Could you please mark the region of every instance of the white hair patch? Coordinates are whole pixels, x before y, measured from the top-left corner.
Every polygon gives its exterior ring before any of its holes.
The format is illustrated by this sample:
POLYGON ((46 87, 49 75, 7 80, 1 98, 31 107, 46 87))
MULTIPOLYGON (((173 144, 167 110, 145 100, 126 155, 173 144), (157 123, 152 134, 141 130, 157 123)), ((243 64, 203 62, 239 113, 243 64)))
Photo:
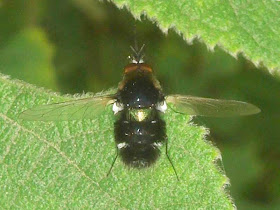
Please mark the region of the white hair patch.
POLYGON ((157 147, 161 147, 162 145, 163 144, 159 142, 155 142, 154 144, 153 142, 153 146, 157 147))
POLYGON ((158 103, 156 109, 159 111, 164 113, 167 109, 167 105, 165 100, 163 103, 158 103))
POLYGON ((113 105, 112 109, 115 115, 116 114, 118 113, 118 112, 123 110, 123 106, 119 103, 115 102, 113 105))
POLYGON ((117 144, 118 149, 121 149, 127 147, 128 144, 124 142, 117 144))

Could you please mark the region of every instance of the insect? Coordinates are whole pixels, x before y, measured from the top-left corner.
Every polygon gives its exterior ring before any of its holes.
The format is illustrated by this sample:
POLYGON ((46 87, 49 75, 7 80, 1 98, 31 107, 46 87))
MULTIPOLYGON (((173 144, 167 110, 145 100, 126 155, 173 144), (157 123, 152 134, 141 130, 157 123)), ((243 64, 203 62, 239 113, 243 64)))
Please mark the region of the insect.
POLYGON ((260 109, 251 104, 239 101, 229 100, 222 100, 181 95, 164 95, 159 82, 155 77, 152 69, 150 65, 144 63, 143 45, 140 50, 132 48, 131 62, 124 68, 124 75, 122 80, 119 84, 116 94, 105 95, 53 104, 44 105, 32 108, 25 111, 20 115, 21 119, 36 121, 76 120, 79 119, 92 119, 106 107, 111 104, 114 115, 116 115, 116 120, 114 124, 114 132, 117 154, 114 159, 108 174, 110 173, 118 156, 120 156, 124 164, 134 168, 145 168, 151 166, 159 157, 161 152, 160 148, 165 145, 165 152, 178 180, 178 176, 174 166, 168 154, 168 137, 166 133, 166 123, 161 117, 169 107, 168 104, 173 104, 175 111, 185 114, 192 115, 221 117, 241 115, 249 115, 259 113, 260 109))

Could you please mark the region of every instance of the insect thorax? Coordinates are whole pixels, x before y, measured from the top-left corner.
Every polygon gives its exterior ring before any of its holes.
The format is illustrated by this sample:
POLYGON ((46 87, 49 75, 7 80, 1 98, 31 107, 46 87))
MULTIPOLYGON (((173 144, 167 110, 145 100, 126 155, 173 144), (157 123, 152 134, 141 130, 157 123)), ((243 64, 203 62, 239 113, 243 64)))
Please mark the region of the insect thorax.
POLYGON ((164 96, 158 81, 155 78, 152 73, 140 66, 138 67, 136 64, 136 69, 130 72, 125 74, 123 81, 119 85, 119 89, 117 95, 117 102, 118 102, 124 105, 124 107, 131 109, 136 108, 134 109, 150 108, 155 106, 164 100, 164 96))

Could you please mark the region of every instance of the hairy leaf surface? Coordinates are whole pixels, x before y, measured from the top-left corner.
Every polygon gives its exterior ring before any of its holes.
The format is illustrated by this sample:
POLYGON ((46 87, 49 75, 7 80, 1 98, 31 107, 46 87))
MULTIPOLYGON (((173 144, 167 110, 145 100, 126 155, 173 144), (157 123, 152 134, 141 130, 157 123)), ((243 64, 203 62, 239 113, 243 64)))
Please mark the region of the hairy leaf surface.
MULTIPOLYGON (((214 161, 221 155, 217 149, 203 139, 207 132, 205 128, 189 124, 190 117, 169 111, 165 116, 169 140, 169 154, 177 170, 180 180, 178 182, 163 150, 159 161, 151 168, 144 170, 129 169, 118 159, 110 175, 105 177, 116 154, 113 136, 113 126, 114 118, 110 105, 93 120, 82 120, 58 122, 31 122, 18 119, 18 115, 23 111, 36 105, 64 101, 74 98, 69 96, 62 96, 35 87, 19 81, 13 81, 1 74, 0 81, 0 187, 0 206, 4 208, 84 208, 105 209, 195 209, 202 208, 225 209, 232 209, 233 205, 229 197, 224 190, 225 185, 229 180, 216 168, 214 161)), ((83 95, 79 97, 85 97, 90 95, 83 95)))
POLYGON ((119 7, 127 6, 133 15, 137 17, 144 13, 151 19, 157 22, 158 26, 165 32, 170 28, 174 28, 178 33, 182 34, 185 39, 190 42, 196 37, 202 40, 211 50, 217 45, 221 47, 231 55, 236 56, 240 53, 253 62, 257 66, 262 63, 272 73, 279 73, 280 69, 280 61, 279 57, 280 51, 280 26, 279 22, 280 18, 280 2, 275 0, 266 0, 256 1, 252 0, 236 1, 229 0, 223 1, 210 0, 206 1, 188 0, 178 0, 174 1, 166 0, 149 1, 143 0, 112 0, 119 7))

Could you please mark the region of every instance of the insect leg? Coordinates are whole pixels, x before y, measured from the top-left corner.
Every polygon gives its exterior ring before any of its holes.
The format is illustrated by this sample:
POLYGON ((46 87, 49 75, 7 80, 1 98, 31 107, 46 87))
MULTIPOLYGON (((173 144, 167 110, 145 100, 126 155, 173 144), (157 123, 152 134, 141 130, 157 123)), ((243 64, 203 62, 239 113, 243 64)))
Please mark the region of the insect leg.
POLYGON ((165 152, 168 159, 172 167, 178 181, 179 181, 179 177, 178 176, 175 168, 168 154, 168 139, 167 137, 166 144, 166 148, 165 152))
POLYGON ((113 161, 109 170, 107 174, 107 178, 111 172, 112 169, 119 154, 118 148, 116 148, 117 153, 113 161))

